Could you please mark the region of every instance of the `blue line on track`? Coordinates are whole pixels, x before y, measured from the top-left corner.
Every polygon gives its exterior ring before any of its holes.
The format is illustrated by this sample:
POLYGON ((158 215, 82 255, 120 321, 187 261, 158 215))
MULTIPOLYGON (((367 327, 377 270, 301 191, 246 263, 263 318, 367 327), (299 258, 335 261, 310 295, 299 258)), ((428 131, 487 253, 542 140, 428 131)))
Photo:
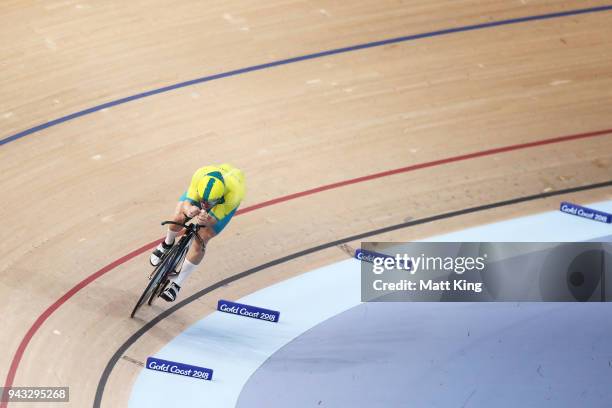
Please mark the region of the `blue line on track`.
POLYGON ((544 20, 590 13, 601 12, 612 10, 612 5, 589 8, 503 20, 459 27, 399 37, 319 52, 271 62, 247 67, 181 82, 108 102, 64 116, 19 132, 0 140, 0 146, 56 125, 108 108, 139 99, 202 83, 265 69, 318 58, 397 43, 450 34, 533 21, 544 20))

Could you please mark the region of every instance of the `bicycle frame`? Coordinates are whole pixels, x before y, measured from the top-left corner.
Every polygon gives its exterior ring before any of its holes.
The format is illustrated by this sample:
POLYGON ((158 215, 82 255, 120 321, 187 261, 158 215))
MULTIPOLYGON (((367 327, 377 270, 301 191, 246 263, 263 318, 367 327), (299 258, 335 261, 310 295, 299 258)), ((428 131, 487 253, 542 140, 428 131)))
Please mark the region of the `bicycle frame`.
POLYGON ((191 219, 187 219, 184 223, 179 223, 172 221, 165 221, 160 224, 164 225, 171 224, 183 227, 186 231, 179 241, 179 243, 163 256, 159 264, 155 268, 150 276, 150 280, 141 296, 135 306, 131 314, 132 318, 138 310, 146 301, 150 306, 153 300, 161 294, 169 282, 168 276, 172 271, 176 270, 177 265, 181 265, 185 258, 194 238, 198 240, 203 247, 204 242, 198 233, 199 229, 204 226, 196 224, 187 224, 191 219))

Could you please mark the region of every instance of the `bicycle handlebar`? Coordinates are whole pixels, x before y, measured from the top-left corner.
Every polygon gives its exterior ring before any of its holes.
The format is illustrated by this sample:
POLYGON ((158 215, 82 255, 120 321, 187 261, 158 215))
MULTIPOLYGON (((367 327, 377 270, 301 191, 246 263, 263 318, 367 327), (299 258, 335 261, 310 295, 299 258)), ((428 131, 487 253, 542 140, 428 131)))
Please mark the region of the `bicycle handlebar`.
MULTIPOLYGON (((165 221, 161 222, 162 226, 170 224, 179 226, 189 231, 197 232, 200 228, 205 227, 205 225, 197 224, 198 223, 187 224, 193 219, 189 217, 186 217, 186 219, 185 223, 179 223, 172 221, 165 221)), ((198 238, 200 238, 199 235, 198 238)))
POLYGON ((185 223, 179 223, 172 221, 164 221, 160 224, 163 225, 161 226, 170 224, 180 226, 184 228, 190 232, 188 233, 194 233, 195 238, 204 246, 205 245, 202 239, 197 233, 197 232, 202 225, 196 224, 186 224, 192 219, 188 217, 187 217, 185 223))
MULTIPOLYGON (((162 227, 164 225, 170 224, 180 226, 186 228, 188 228, 188 225, 185 223, 179 223, 172 221, 165 221, 161 223, 162 227)), ((189 221, 188 219, 187 222, 189 221)))

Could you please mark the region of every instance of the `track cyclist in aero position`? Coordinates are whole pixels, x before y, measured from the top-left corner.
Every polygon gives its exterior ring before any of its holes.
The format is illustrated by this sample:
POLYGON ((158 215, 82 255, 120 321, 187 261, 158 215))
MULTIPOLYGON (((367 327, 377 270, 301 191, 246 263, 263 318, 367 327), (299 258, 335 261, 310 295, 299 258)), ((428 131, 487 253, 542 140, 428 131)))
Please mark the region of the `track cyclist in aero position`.
MULTIPOLYGON (((179 199, 172 221, 179 223, 185 223, 187 217, 192 218, 200 225, 206 226, 199 229, 198 233, 204 244, 195 239, 188 252, 179 274, 171 278, 168 286, 160 296, 168 302, 172 302, 176 299, 181 286, 185 280, 196 268, 203 258, 207 242, 222 231, 231 220, 245 195, 245 180, 243 172, 229 164, 203 166, 195 172, 188 189, 179 199)), ((153 266, 157 266, 163 257, 173 246, 176 238, 182 227, 175 225, 169 225, 165 239, 156 248, 150 256, 150 262, 153 266)))

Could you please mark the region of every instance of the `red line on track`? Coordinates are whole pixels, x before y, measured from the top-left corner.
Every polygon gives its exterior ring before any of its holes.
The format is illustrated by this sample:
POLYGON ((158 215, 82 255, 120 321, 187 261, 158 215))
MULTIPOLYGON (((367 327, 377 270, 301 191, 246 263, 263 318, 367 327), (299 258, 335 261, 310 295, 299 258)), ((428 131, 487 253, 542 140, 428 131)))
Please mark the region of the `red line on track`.
MULTIPOLYGON (((253 205, 238 211, 237 215, 242 214, 298 198, 349 185, 363 182, 398 174, 455 162, 463 161, 475 158, 540 146, 612 134, 612 129, 611 129, 558 137, 531 142, 500 147, 437 160, 408 166, 350 179, 287 195, 253 205)), ((36 319, 23 338, 14 355, 5 383, 5 394, 7 388, 12 386, 16 372, 27 346, 34 335, 42 325, 58 308, 86 286, 100 277, 133 258, 155 247, 162 239, 158 239, 139 248, 114 261, 78 283, 50 306, 36 319)), ((6 408, 9 402, 1 402, 0 408, 6 408)))
POLYGON ((558 137, 520 144, 506 146, 442 159, 408 166, 400 168, 342 181, 322 186, 308 190, 280 197, 274 199, 250 206, 241 211, 239 210, 236 214, 244 213, 301 197, 349 185, 398 174, 425 168, 433 167, 454 162, 464 161, 469 159, 533 147, 599 136, 601 136, 612 133, 612 129, 607 129, 598 131, 573 135, 558 137))

